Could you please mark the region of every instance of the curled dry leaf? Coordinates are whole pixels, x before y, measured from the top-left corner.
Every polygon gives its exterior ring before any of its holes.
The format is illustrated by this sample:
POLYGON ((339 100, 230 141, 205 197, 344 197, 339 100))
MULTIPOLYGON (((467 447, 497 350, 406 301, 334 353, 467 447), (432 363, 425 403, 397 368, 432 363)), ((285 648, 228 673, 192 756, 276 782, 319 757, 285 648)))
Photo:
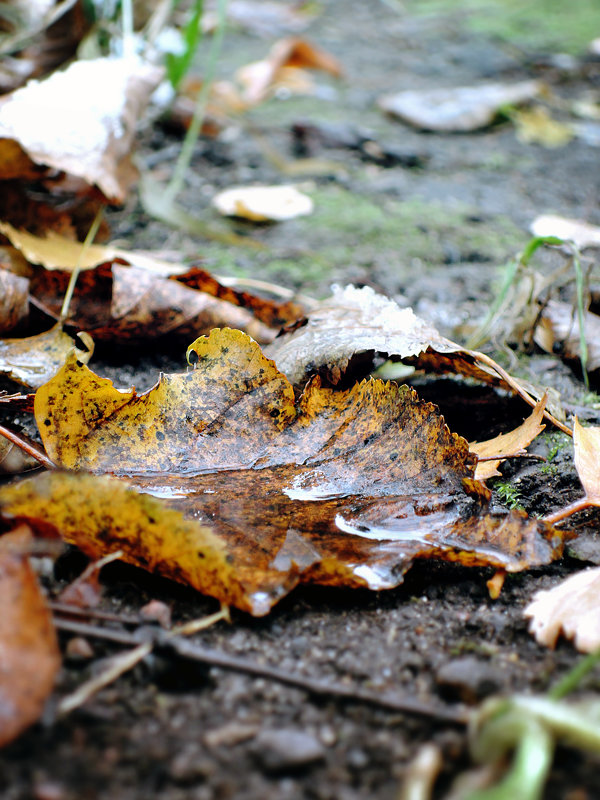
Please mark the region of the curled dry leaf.
POLYGON ((553 236, 568 241, 574 242, 579 249, 584 249, 588 247, 600 247, 600 227, 579 220, 566 218, 555 215, 541 215, 534 220, 530 227, 531 232, 536 236, 541 237, 553 236))
MULTIPOLYGON (((550 300, 545 304, 534 331, 534 341, 547 352, 555 353, 557 345, 566 359, 579 359, 581 354, 580 337, 580 330, 577 309, 574 305, 554 300, 550 300)), ((589 373, 597 370, 600 366, 600 316, 588 311, 583 314, 585 339, 587 346, 587 357, 586 367, 589 373)))
POLYGON ((37 388, 50 379, 64 363, 68 353, 73 351, 76 358, 85 364, 93 354, 94 345, 91 336, 82 332, 78 336, 85 349, 76 348, 73 338, 63 331, 61 325, 57 325, 48 331, 34 336, 17 339, 8 339, 0 340, 0 373, 20 384, 29 388, 37 388))
POLYGON ((524 450, 544 429, 545 425, 541 424, 546 403, 546 395, 536 405, 533 411, 523 423, 512 431, 497 436, 490 440, 470 443, 469 447, 471 452, 476 454, 480 458, 490 458, 498 456, 498 460, 479 462, 476 467, 475 476, 477 480, 485 481, 489 478, 500 475, 498 467, 502 459, 521 454, 524 450))
POLYGON ((119 259, 123 260, 132 265, 160 275, 171 275, 186 272, 188 268, 183 265, 165 261, 141 252, 124 250, 109 244, 105 245, 89 244, 82 253, 83 243, 68 238, 50 230, 45 232, 45 236, 37 236, 25 230, 18 230, 7 222, 0 222, 0 233, 6 236, 14 247, 32 264, 37 264, 51 270, 57 269, 70 272, 76 268, 86 270, 119 259))
POLYGON ((383 110, 420 129, 447 132, 462 132, 476 130, 487 126, 492 123, 502 108, 522 103, 531 100, 539 94, 543 85, 536 81, 525 81, 515 84, 491 84, 476 86, 406 91, 380 98, 379 105, 383 110))
POLYGON ((0 335, 13 330, 21 322, 27 318, 29 306, 29 281, 4 269, 0 268, 0 335))
POLYGON ((52 690, 61 661, 51 615, 25 553, 31 536, 23 527, 0 537, 0 630, 1 679, 0 684, 0 747, 13 740, 40 717, 46 700, 52 690))
POLYGON ((574 446, 574 460, 578 475, 590 504, 600 505, 600 427, 583 427, 575 417, 573 434, 574 446))
POLYGON ((97 185, 107 199, 117 202, 124 200, 135 173, 129 159, 136 125, 150 96, 162 77, 162 69, 144 63, 137 58, 100 58, 73 62, 66 70, 54 73, 43 81, 31 81, 2 100, 0 107, 0 164, 8 164, 9 172, 0 172, 0 178, 42 177, 44 173, 39 167, 60 171, 84 180, 89 186, 97 185), (23 154, 35 168, 23 162, 23 174, 16 174, 3 152, 7 149, 17 153, 23 161, 23 154))
POLYGON ((553 648, 561 632, 569 639, 573 639, 577 649, 583 652, 592 652, 600 648, 600 567, 581 571, 571 576, 550 590, 536 592, 523 614, 530 619, 529 630, 540 644, 553 648))
MULTIPOLYGON (((69 309, 68 323, 90 332, 96 341, 144 342, 168 335, 189 338, 217 327, 227 325, 244 330, 261 342, 271 341, 277 333, 277 320, 284 321, 297 313, 297 305, 271 303, 222 286, 209 274, 195 268, 169 279, 155 274, 147 270, 113 263, 85 271, 79 277, 69 309), (274 322, 275 328, 268 326, 274 322)), ((39 270, 31 276, 31 291, 39 305, 51 315, 59 316, 69 277, 67 272, 39 270)))
POLYGON ((473 463, 465 441, 449 431, 433 405, 420 401, 412 389, 371 379, 344 391, 324 388, 317 376, 308 385, 298 401, 288 380, 244 333, 225 329, 198 340, 188 349, 188 358, 197 368, 188 374, 162 376, 156 387, 142 395, 119 391, 71 357, 59 374, 36 393, 35 415, 46 450, 54 462, 69 469, 121 475, 125 482, 73 473, 52 473, 0 490, 0 507, 7 513, 57 528, 65 538, 94 556, 120 548, 128 561, 184 582, 257 615, 265 614, 276 601, 300 581, 381 589, 398 585, 414 559, 436 557, 471 565, 490 565, 515 572, 560 556, 563 533, 518 512, 500 516, 486 512, 490 492, 473 479, 473 463))
POLYGON ((309 197, 290 185, 275 186, 234 187, 221 192, 214 197, 212 202, 215 208, 223 215, 240 217, 259 222, 288 220, 296 217, 310 214, 313 210, 313 202, 309 197))
MULTIPOLYGON (((359 289, 351 285, 344 287, 334 287, 333 295, 312 309, 305 317, 280 334, 265 350, 297 388, 302 386, 312 374, 317 373, 336 386, 350 368, 365 374, 371 370, 375 353, 404 360, 420 368, 441 373, 457 373, 493 385, 501 385, 522 397, 531 405, 535 406, 531 394, 535 388, 517 381, 490 358, 477 351, 468 350, 440 335, 436 329, 415 315, 410 308, 401 308, 392 300, 376 293, 368 287, 359 289)), ((572 433, 561 421, 546 414, 563 432, 572 433)))
POLYGON ((249 107, 264 100, 287 68, 291 68, 295 70, 306 69, 311 69, 324 71, 338 78, 342 76, 342 69, 339 61, 328 53, 320 49, 303 39, 294 37, 289 37, 276 42, 265 59, 247 65, 238 70, 236 74, 236 79, 244 88, 242 98, 249 107))

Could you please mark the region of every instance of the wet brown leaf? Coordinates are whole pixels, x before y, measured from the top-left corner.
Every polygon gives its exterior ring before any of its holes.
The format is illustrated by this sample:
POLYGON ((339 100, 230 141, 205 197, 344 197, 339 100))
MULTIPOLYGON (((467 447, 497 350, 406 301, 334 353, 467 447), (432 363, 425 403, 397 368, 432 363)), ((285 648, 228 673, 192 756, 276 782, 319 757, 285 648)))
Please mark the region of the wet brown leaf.
POLYGON ((0 606, 3 610, 0 619, 0 747, 13 740, 40 717, 46 700, 52 690, 61 661, 51 615, 28 560, 25 554, 30 537, 27 530, 21 528, 0 538, 0 606))
MULTIPOLYGON (((558 347, 566 359, 579 359, 581 351, 580 344, 580 329, 576 306, 564 302, 550 300, 544 307, 534 333, 534 341, 547 352, 556 353, 558 347)), ((600 315, 587 311, 583 315, 585 339, 587 344, 588 358, 586 367, 589 372, 597 371, 600 366, 600 315)))
POLYGON ((29 283, 27 279, 13 274, 0 268, 0 335, 13 330, 21 322, 27 318, 29 307, 29 283))
POLYGON ((73 351, 76 358, 86 364, 93 353, 93 342, 85 332, 78 335, 86 350, 77 348, 73 339, 62 330, 62 326, 57 325, 48 331, 34 336, 17 339, 8 339, 0 340, 0 373, 21 385, 31 388, 37 388, 53 377, 63 364, 68 354, 73 351))
MULTIPOLYGON (((279 367, 297 388, 302 387, 310 376, 317 373, 336 386, 349 373, 363 375, 371 371, 376 353, 403 360, 422 369, 442 373, 460 374, 493 385, 500 385, 519 395, 532 406, 536 404, 531 395, 537 391, 536 387, 517 381, 490 358, 480 352, 466 349, 439 334, 435 328, 415 315, 411 308, 401 308, 392 300, 376 293, 368 287, 359 289, 351 285, 343 287, 335 287, 331 297, 323 301, 266 347, 264 352, 276 361, 279 367)), ((545 415, 565 433, 572 433, 556 416, 562 411, 553 409, 554 416, 545 415)))
MULTIPOLYGON (((91 333, 96 341, 144 342, 168 335, 175 334, 188 339, 217 327, 226 325, 247 331, 252 337, 261 342, 271 341, 276 334, 276 329, 261 321, 276 322, 280 312, 284 320, 295 313, 295 304, 281 306, 267 301, 250 300, 250 295, 236 292, 220 285, 216 280, 201 270, 193 269, 171 279, 155 274, 148 270, 114 263, 83 271, 79 277, 69 310, 68 323, 91 333)), ((59 314, 69 278, 67 272, 39 270, 31 276, 31 292, 44 310, 55 317, 59 314)))
MULTIPOLYGON (((85 181, 89 187, 96 185, 108 200, 122 203, 136 174, 129 159, 136 125, 149 98, 162 76, 162 70, 143 63, 135 58, 100 58, 73 62, 66 70, 58 72, 39 82, 33 82, 3 98, 0 107, 0 164, 7 164, 5 149, 15 150, 15 142, 33 163, 49 170, 57 170, 85 181), (42 136, 40 136, 40 119, 44 119, 42 136)), ((11 178, 31 177, 31 168, 24 164, 24 174, 17 175, 12 167, 0 177, 11 178)))
POLYGON ((3 30, 2 43, 3 58, 0 67, 0 92, 4 93, 15 89, 25 83, 30 78, 43 76, 73 56, 90 23, 84 12, 81 0, 69 0, 57 4, 54 0, 35 0, 12 0, 11 6, 17 13, 15 21, 8 32, 3 30))
POLYGON ((536 405, 535 409, 523 423, 512 431, 497 436, 490 440, 470 443, 470 451, 480 458, 498 457, 498 460, 479 462, 476 467, 475 476, 477 480, 485 481, 489 478, 500 475, 498 468, 502 459, 523 453, 526 447, 545 429, 545 425, 541 424, 546 403, 546 395, 536 405))
POLYGON ((245 334, 238 331, 218 330, 196 341, 187 352, 194 372, 166 376, 148 393, 120 392, 71 357, 59 374, 36 393, 35 415, 48 455, 62 467, 121 475, 127 484, 85 475, 52 473, 0 490, 0 505, 5 512, 55 526, 66 538, 94 556, 117 549, 125 551, 125 560, 180 580, 255 614, 263 614, 299 581, 382 589, 398 585, 414 558, 437 557, 470 565, 492 565, 512 572, 552 560, 562 552, 561 532, 515 511, 503 517, 485 512, 490 493, 473 478, 474 465, 465 441, 449 431, 433 405, 421 402, 410 388, 371 380, 344 391, 324 388, 316 377, 296 402, 290 382, 245 334))

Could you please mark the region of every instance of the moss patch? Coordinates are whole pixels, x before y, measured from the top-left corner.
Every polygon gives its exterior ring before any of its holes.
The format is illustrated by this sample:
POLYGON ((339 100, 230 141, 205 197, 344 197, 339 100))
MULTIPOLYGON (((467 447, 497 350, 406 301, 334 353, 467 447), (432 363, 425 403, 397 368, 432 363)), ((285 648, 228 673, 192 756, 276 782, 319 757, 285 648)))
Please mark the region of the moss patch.
POLYGON ((453 0, 411 0, 408 4, 410 12, 419 15, 437 15, 447 13, 451 17, 464 22, 466 29, 509 41, 531 50, 547 52, 567 52, 575 54, 583 51, 599 27, 600 11, 598 0, 572 0, 568 4, 562 0, 542 0, 524 3, 520 0, 468 0, 462 3, 459 11, 453 0))
POLYGON ((404 202, 384 198, 377 199, 330 184, 309 191, 316 208, 311 216, 256 230, 252 235, 262 240, 268 249, 258 252, 242 251, 213 244, 206 252, 208 268, 214 271, 276 280, 325 291, 332 280, 342 279, 349 267, 368 269, 370 265, 386 263, 400 275, 416 269, 470 262, 499 264, 506 260, 525 243, 527 236, 505 217, 482 219, 474 208, 438 203, 427 203, 417 199, 404 202))

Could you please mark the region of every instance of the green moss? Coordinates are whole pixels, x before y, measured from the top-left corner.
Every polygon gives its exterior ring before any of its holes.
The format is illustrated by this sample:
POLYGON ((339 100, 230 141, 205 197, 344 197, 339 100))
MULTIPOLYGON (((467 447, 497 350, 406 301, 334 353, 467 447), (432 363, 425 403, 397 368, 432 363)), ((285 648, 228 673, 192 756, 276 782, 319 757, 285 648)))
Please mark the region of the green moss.
POLYGON ((314 202, 314 212, 310 215, 250 233, 265 244, 265 250, 256 251, 227 247, 214 243, 205 250, 207 268, 218 273, 246 275, 326 291, 332 280, 343 279, 349 268, 368 270, 375 264, 384 265, 386 270, 403 279, 418 269, 462 262, 479 262, 500 263, 522 246, 526 236, 504 216, 482 221, 475 209, 462 205, 437 203, 414 199, 405 202, 377 198, 334 185, 314 187, 308 191, 314 202))
POLYGON ((510 509, 515 509, 524 510, 520 502, 522 498, 518 488, 513 484, 509 482, 497 481, 493 487, 501 501, 510 509))
POLYGON ((541 0, 525 2, 521 0, 466 0, 459 5, 451 0, 410 0, 407 7, 411 13, 423 15, 444 14, 459 23, 463 22, 469 30, 505 40, 530 50, 548 52, 567 52, 575 54, 584 50, 600 24, 600 6, 597 0, 572 0, 568 3, 563 0, 541 0))

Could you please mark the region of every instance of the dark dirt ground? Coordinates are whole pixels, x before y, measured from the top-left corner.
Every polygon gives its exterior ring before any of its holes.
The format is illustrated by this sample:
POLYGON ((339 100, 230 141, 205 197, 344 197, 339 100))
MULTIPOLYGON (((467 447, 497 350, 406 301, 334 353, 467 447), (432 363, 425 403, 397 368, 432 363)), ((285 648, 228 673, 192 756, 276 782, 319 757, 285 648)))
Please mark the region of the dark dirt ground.
MULTIPOLYGON (((175 249, 187 256, 203 255, 207 269, 269 280, 321 297, 333 281, 366 283, 393 296, 404 295, 417 312, 452 336, 456 325, 483 315, 498 283, 501 265, 528 241, 527 227, 537 214, 554 212, 600 224, 598 150, 577 138, 558 151, 520 142, 506 121, 478 134, 451 136, 420 133, 383 116, 374 106, 377 95, 406 88, 461 85, 489 79, 511 81, 541 76, 559 98, 569 99, 600 86, 600 64, 555 58, 562 39, 549 40, 546 48, 473 31, 461 4, 448 4, 446 13, 422 15, 415 4, 327 0, 306 35, 342 60, 347 78, 339 84, 320 77, 321 97, 274 100, 251 112, 251 125, 233 129, 224 139, 199 141, 183 204, 218 228, 229 228, 266 244, 264 251, 227 247, 173 231, 147 217, 134 200, 110 217, 113 233, 133 248, 175 249), (287 159, 295 158, 292 124, 361 125, 397 162, 386 167, 339 143, 329 146, 308 136, 304 154, 334 162, 328 174, 301 176, 316 204, 313 217, 260 228, 218 220, 208 206, 215 190, 238 183, 282 181, 282 175, 266 158, 257 134, 287 159), (417 155, 422 167, 405 166, 404 159, 417 155)), ((442 798, 458 772, 469 765, 464 729, 460 725, 323 698, 261 678, 215 669, 186 667, 165 655, 154 655, 64 719, 53 719, 53 703, 94 672, 116 648, 90 639, 92 660, 67 659, 45 719, 0 753, 0 787, 3 800, 176 800, 320 798, 329 800, 396 799, 406 768, 421 744, 432 740, 442 749, 444 764, 434 797, 442 798)), ((532 593, 600 558, 598 513, 575 520, 581 536, 560 564, 509 577, 498 600, 491 601, 485 583, 492 571, 426 563, 413 567, 401 588, 383 593, 299 588, 263 620, 234 613, 231 626, 222 623, 194 637, 197 642, 306 676, 399 693, 438 704, 511 691, 543 692, 578 662, 573 646, 562 641, 553 653, 536 645, 521 614, 532 593)), ((551 432, 539 438, 532 452, 555 455, 548 465, 530 461, 503 470, 527 512, 543 515, 580 495, 567 439, 551 432)), ((521 421, 526 408, 486 390, 445 381, 426 381, 417 391, 440 405, 451 428, 471 438, 486 438, 521 421)), ((168 603, 177 622, 214 612, 216 603, 184 588, 118 564, 103 570, 106 611, 133 614, 152 598, 168 603)), ((92 366, 122 386, 148 387, 159 371, 183 368, 185 347, 170 343, 123 355, 103 350, 92 366)), ((590 800, 598 796, 599 759, 567 748, 559 749, 544 798, 551 800, 590 800)), ((598 422, 600 415, 576 374, 554 356, 519 360, 519 373, 559 387, 585 418, 598 422)), ((263 55, 271 41, 234 28, 226 40, 220 75, 263 55)), ((167 176, 180 139, 156 126, 146 135, 141 155, 159 177, 167 176)), ((46 580, 54 595, 81 569, 81 559, 72 554, 62 557, 46 580)), ((599 676, 586 678, 580 692, 598 692, 599 676)), ((600 30, 590 23, 590 38, 600 30)))

